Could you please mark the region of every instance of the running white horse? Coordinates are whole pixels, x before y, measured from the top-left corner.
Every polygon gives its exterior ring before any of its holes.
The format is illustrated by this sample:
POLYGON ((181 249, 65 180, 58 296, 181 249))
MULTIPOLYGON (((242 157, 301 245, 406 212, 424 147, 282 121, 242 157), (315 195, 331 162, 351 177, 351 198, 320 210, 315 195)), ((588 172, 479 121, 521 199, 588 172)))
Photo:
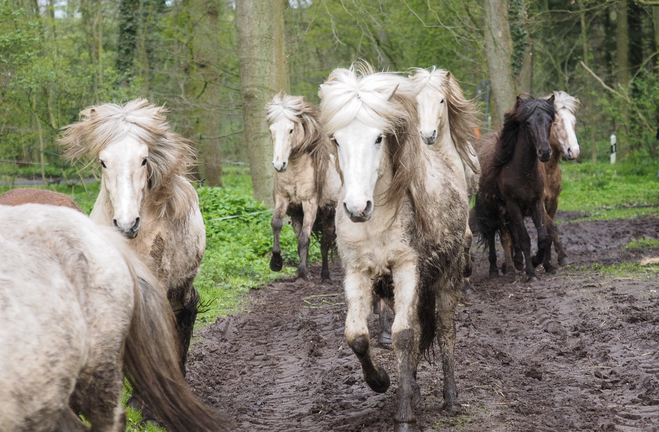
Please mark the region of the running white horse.
POLYGON ((164 290, 128 246, 123 238, 113 230, 99 226, 79 212, 68 208, 26 203, 18 207, 0 206, 0 306, 2 313, 0 364, 0 429, 4 431, 44 432, 125 431, 126 419, 121 400, 125 375, 172 432, 229 430, 230 422, 206 407, 190 391, 179 368, 177 346, 173 316, 164 290), (91 423, 91 428, 82 422, 78 413, 91 423))
POLYGON ((148 103, 146 99, 136 99, 124 105, 106 104, 90 107, 80 113, 81 120, 66 127, 61 142, 69 160, 87 159, 103 168, 100 192, 90 216, 92 220, 103 226, 113 226, 130 240, 129 245, 140 257, 148 262, 152 271, 167 290, 169 300, 176 317, 180 340, 181 366, 185 374, 185 362, 199 303, 199 296, 193 286, 205 249, 205 229, 195 189, 185 177, 194 160, 194 151, 187 140, 170 130, 164 115, 165 109, 148 103))
POLYGON ((335 239, 334 218, 341 182, 335 167, 334 156, 330 154, 329 140, 318 120, 318 115, 314 107, 300 96, 293 96, 280 93, 274 96, 266 108, 274 145, 273 166, 276 172, 273 192, 275 203, 274 213, 271 224, 274 238, 270 268, 274 271, 281 271, 283 264, 279 240, 285 214, 290 217, 295 234, 298 240, 298 252, 301 261, 297 271, 297 277, 307 279, 307 257, 312 230, 320 235, 322 263, 321 277, 322 281, 329 280, 328 253, 335 239))
POLYGON ((373 73, 369 65, 363 65, 359 73, 352 69, 335 69, 320 89, 321 105, 321 120, 336 146, 343 183, 336 219, 337 243, 345 273, 345 294, 348 307, 345 332, 348 343, 359 359, 366 383, 376 392, 385 392, 391 384, 387 372, 375 363, 370 351, 367 319, 375 289, 394 308, 395 316, 392 328, 392 338, 398 373, 397 407, 394 419, 396 432, 417 430, 413 407, 420 399, 420 389, 415 379, 419 358, 431 346, 436 336, 442 353, 444 377, 444 408, 452 412, 460 409, 454 375, 454 351, 455 337, 454 312, 461 293, 465 263, 465 229, 468 211, 466 191, 443 158, 423 144, 418 130, 414 88, 407 79, 395 74, 373 73))
MULTIPOLYGON (((472 144, 475 138, 475 129, 477 125, 475 107, 470 101, 466 99, 458 82, 450 72, 433 66, 430 71, 420 68, 413 68, 410 79, 415 86, 419 117, 419 129, 423 141, 438 151, 451 166, 463 183, 468 193, 469 202, 478 189, 480 165, 472 144)), ((471 273, 471 261, 470 248, 474 236, 467 222, 465 233, 469 247, 466 251, 468 257, 466 274, 468 278, 471 273)), ((472 286, 467 278, 466 283, 467 290, 472 286)))

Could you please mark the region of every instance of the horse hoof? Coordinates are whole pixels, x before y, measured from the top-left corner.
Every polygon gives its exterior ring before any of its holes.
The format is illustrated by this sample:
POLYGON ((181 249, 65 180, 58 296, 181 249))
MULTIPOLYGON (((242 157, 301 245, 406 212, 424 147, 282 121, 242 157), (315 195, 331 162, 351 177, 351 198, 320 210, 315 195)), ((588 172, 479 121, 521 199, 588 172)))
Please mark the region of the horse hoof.
POLYGON ((538 280, 538 278, 534 275, 529 275, 527 278, 527 282, 531 283, 533 282, 537 282, 538 280))
POLYGON ((412 402, 412 406, 417 406, 421 401, 421 394, 420 387, 416 381, 417 380, 413 380, 412 383, 413 395, 412 402))
POLYGON ((467 297, 473 294, 474 293, 474 289, 472 284, 469 282, 465 282, 464 286, 463 287, 463 295, 467 297))
POLYGON ((448 414, 452 415, 456 415, 462 413, 463 409, 462 405, 457 401, 444 401, 443 406, 442 404, 441 410, 446 412, 448 414))
POLYGON ((533 255, 535 256, 532 256, 532 264, 534 268, 538 267, 541 263, 541 261, 539 260, 537 255, 533 255))
POLYGON ((321 273, 321 283, 329 283, 331 282, 330 275, 328 270, 322 270, 321 273))
POLYGON ((490 270, 489 273, 490 278, 498 278, 499 276, 498 269, 494 269, 496 270, 490 270))
POLYGON ((554 274, 557 272, 557 268, 552 265, 545 265, 545 272, 549 274, 554 274))
POLYGON ((515 261, 514 266, 516 270, 521 272, 524 271, 524 266, 523 262, 516 262, 515 261))
POLYGON ((416 424, 416 422, 394 422, 394 432, 417 432, 418 430, 416 424))
POLYGON ((505 273, 506 275, 508 271, 508 267, 504 262, 501 266, 501 273, 505 275, 505 273))
POLYGON ((280 253, 273 253, 273 254, 270 261, 270 269, 273 271, 278 272, 282 270, 283 266, 283 261, 282 257, 280 253))
POLYGON ((296 274, 296 280, 299 279, 301 279, 305 281, 308 281, 307 272, 305 271, 300 271, 298 270, 296 274))
POLYGON ((568 257, 560 257, 558 260, 559 265, 562 266, 570 265, 571 263, 571 262, 568 257))
POLYGON ((392 343, 391 333, 387 333, 381 332, 378 339, 378 343, 386 348, 387 348, 391 349, 392 343))
POLYGON ((390 385, 390 379, 386 371, 382 367, 378 367, 377 373, 373 376, 365 376, 365 379, 370 388, 377 393, 383 393, 387 391, 390 385))

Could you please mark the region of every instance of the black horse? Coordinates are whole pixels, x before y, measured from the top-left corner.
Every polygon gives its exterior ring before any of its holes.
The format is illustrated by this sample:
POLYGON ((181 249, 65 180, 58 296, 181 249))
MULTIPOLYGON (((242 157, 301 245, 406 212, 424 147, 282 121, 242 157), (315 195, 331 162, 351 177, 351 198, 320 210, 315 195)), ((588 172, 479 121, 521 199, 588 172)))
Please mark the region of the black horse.
POLYGON ((511 110, 505 114, 504 125, 500 133, 485 135, 481 140, 478 157, 481 165, 481 174, 475 209, 479 231, 489 250, 490 275, 494 277, 498 276, 496 261, 495 236, 497 232, 502 233, 511 232, 514 244, 521 246, 525 260, 525 268, 529 281, 538 280, 533 266, 543 261, 546 272, 552 272, 556 270, 545 257, 552 242, 548 234, 555 232, 556 227, 552 220, 546 213, 544 205, 544 172, 538 163, 550 160, 552 152, 549 141, 551 126, 554 120, 554 96, 547 99, 539 99, 518 96, 515 104, 511 110), (538 233, 538 253, 532 261, 530 239, 524 224, 524 216, 531 216, 538 233))

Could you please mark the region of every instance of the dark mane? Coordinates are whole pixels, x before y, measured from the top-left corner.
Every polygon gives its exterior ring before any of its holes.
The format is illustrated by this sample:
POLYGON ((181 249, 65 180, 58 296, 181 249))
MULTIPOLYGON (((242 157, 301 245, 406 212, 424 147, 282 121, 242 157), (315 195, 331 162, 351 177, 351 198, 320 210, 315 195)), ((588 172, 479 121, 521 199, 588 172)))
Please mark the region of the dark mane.
POLYGON ((503 127, 499 135, 495 148, 493 166, 495 169, 499 170, 513 158, 519 132, 526 130, 526 122, 536 110, 541 110, 551 117, 554 117, 555 111, 553 103, 545 99, 536 99, 530 96, 518 96, 515 104, 510 111, 505 114, 503 127))

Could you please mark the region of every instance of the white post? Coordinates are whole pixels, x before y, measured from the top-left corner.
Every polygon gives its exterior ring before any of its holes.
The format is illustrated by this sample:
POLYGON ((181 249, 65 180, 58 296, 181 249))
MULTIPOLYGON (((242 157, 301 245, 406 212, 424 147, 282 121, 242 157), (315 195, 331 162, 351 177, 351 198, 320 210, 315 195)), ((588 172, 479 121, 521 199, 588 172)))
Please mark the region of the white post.
POLYGON ((617 138, 615 134, 611 134, 610 137, 610 162, 612 165, 616 163, 617 140, 617 138))

